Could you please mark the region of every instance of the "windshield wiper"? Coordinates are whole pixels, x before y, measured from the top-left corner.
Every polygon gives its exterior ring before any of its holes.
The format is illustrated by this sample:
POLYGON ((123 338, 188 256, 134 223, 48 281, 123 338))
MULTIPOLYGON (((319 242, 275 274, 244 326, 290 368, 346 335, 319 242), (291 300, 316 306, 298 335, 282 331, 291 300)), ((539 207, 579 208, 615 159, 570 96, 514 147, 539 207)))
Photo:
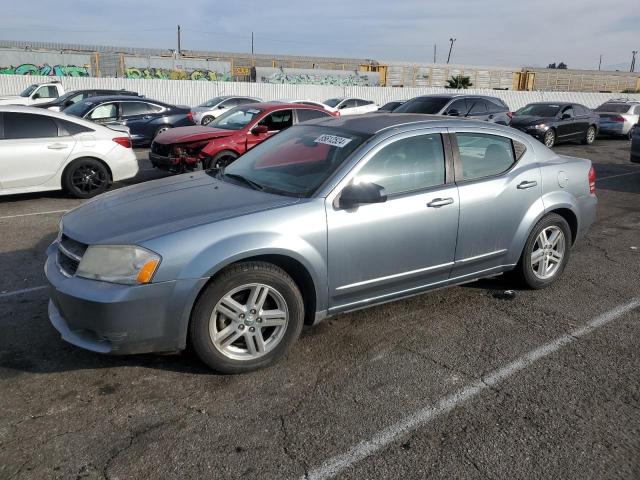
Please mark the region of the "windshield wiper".
POLYGON ((228 177, 235 180, 239 181, 247 185, 256 190, 264 191, 264 187, 257 183, 240 175, 231 173, 225 173, 223 168, 220 172, 222 177, 228 177))

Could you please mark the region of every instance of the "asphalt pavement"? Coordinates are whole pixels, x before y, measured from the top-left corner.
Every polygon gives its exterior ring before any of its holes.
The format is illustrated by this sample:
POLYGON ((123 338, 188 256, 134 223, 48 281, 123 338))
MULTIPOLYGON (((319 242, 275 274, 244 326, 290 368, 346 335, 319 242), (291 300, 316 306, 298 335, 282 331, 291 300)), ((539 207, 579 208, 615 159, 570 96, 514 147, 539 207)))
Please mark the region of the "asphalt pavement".
MULTIPOLYGON (((513 286, 506 277, 480 281, 336 317, 305 331, 291 352, 276 367, 233 377, 211 373, 191 354, 108 357, 81 350, 63 342, 47 320, 47 293, 42 269, 46 247, 55 237, 60 215, 82 202, 53 193, 0 198, 0 479, 118 479, 141 478, 276 479, 284 478, 407 479, 525 479, 640 479, 640 164, 629 164, 629 141, 600 139, 593 146, 559 145, 556 152, 592 159, 597 170, 598 220, 585 239, 572 249, 570 262, 561 280, 543 291, 517 290, 513 296, 503 294, 513 286)), ((144 159, 145 152, 140 150, 141 174, 129 184, 161 177, 144 159)))

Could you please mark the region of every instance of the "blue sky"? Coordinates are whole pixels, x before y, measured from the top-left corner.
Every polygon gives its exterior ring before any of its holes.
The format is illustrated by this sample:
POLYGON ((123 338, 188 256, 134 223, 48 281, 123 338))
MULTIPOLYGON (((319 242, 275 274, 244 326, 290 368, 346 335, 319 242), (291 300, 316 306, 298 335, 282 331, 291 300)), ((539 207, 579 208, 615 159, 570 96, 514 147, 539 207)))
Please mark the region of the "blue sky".
POLYGON ((212 1, 200 0, 116 0, 102 1, 70 0, 57 3, 50 0, 31 0, 3 6, 3 24, 0 36, 4 39, 51 41, 163 48, 176 48, 176 24, 182 25, 182 45, 184 49, 232 51, 250 51, 251 30, 255 32, 256 53, 269 53, 366 58, 391 61, 430 62, 433 58, 433 44, 437 45, 439 61, 445 61, 450 37, 457 37, 451 63, 516 66, 545 66, 549 63, 563 61, 573 68, 597 68, 599 55, 603 54, 603 66, 628 70, 632 50, 640 50, 640 11, 637 0, 547 0, 527 1, 505 0, 367 0, 327 0, 317 1, 261 0, 212 1))

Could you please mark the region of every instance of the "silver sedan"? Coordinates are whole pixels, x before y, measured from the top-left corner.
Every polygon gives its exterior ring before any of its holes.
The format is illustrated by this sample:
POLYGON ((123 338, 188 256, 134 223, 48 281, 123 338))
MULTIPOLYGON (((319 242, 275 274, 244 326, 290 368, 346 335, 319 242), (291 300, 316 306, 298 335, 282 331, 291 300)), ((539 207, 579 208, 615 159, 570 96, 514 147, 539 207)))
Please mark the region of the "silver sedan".
POLYGON ((64 215, 58 239, 49 248, 45 271, 51 285, 50 320, 67 342, 98 352, 120 354, 182 350, 190 342, 203 361, 218 372, 242 372, 273 364, 294 344, 304 324, 314 324, 330 316, 432 290, 512 271, 523 286, 540 290, 558 279, 567 265, 571 249, 593 222, 596 214, 595 175, 590 160, 560 156, 526 134, 502 125, 418 114, 375 114, 310 121, 290 128, 254 147, 225 169, 179 175, 105 194, 64 215))

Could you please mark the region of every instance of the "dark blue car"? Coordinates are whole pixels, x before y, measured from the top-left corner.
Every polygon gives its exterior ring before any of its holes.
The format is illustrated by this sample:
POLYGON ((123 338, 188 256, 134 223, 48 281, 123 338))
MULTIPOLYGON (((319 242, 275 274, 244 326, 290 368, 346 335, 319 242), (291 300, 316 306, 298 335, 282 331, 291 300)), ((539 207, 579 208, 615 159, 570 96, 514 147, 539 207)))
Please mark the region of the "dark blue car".
POLYGON ((101 124, 115 124, 124 125, 129 128, 133 146, 148 146, 158 134, 170 128, 194 125, 192 114, 189 107, 176 106, 155 100, 122 95, 112 96, 92 97, 66 108, 64 113, 83 118, 101 124))

